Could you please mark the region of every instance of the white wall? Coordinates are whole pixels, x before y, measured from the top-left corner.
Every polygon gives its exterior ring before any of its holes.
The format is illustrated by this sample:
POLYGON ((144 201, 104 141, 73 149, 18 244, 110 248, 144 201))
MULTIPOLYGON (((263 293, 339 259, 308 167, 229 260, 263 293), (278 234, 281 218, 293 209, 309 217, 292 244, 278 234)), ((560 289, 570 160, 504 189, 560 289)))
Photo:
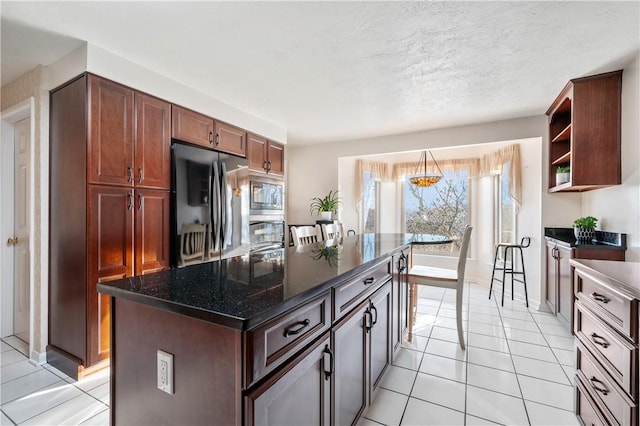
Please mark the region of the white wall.
POLYGON ((622 185, 609 187, 583 193, 581 216, 590 215, 599 218, 599 224, 601 229, 614 232, 628 233, 626 259, 630 261, 640 261, 640 96, 640 55, 637 55, 623 71, 622 96, 622 185))

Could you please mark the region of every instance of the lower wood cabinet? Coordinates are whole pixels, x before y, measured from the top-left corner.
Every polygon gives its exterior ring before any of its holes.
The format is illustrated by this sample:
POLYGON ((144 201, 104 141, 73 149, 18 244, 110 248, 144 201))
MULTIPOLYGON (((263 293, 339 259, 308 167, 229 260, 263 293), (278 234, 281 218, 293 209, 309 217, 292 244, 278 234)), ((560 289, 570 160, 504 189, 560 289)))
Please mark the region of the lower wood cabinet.
POLYGON ((335 372, 334 391, 332 397, 334 424, 343 425, 355 424, 360 416, 370 403, 372 394, 390 361, 391 281, 388 281, 367 300, 351 311, 332 331, 332 342, 335 349, 335 372))
POLYGON ((547 304, 553 313, 557 315, 568 325, 571 323, 571 319, 573 307, 573 292, 571 282, 571 269, 568 261, 573 257, 573 249, 559 245, 553 242, 547 242, 547 278, 546 282, 547 304))
POLYGON ((245 399, 245 417, 247 425, 299 425, 318 426, 331 424, 331 385, 335 378, 333 367, 335 363, 329 333, 325 333, 324 337, 318 340, 302 353, 290 361, 281 369, 263 384, 250 391, 245 399))

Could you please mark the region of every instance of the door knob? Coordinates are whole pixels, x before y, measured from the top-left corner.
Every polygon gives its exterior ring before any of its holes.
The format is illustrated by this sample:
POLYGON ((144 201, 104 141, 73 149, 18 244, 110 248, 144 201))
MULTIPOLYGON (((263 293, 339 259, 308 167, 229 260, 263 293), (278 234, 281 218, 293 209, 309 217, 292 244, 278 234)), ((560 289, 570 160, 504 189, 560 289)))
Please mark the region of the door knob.
POLYGON ((17 237, 12 237, 14 238, 9 238, 7 241, 7 246, 14 246, 18 244, 19 240, 19 238, 17 237))

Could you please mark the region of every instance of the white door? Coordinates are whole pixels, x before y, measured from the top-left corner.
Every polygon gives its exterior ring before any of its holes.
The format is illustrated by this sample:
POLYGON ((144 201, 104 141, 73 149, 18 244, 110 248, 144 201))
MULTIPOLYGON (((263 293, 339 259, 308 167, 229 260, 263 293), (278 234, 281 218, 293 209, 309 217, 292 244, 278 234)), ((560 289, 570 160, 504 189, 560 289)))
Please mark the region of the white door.
POLYGON ((30 262, 29 241, 30 234, 29 223, 30 201, 29 192, 29 150, 30 133, 29 119, 25 119, 14 124, 15 159, 14 166, 14 236, 7 242, 14 247, 14 335, 29 344, 30 298, 30 287, 29 266, 30 262))

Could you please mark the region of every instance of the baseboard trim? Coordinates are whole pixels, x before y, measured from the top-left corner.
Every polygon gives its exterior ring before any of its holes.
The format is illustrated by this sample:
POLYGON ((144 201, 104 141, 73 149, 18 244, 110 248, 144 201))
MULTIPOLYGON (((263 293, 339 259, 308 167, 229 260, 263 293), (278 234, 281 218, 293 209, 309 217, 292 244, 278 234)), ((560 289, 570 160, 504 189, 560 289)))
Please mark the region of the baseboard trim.
POLYGON ((47 361, 47 354, 45 353, 38 352, 34 350, 32 350, 29 358, 30 362, 35 365, 40 366, 46 363, 47 361))

